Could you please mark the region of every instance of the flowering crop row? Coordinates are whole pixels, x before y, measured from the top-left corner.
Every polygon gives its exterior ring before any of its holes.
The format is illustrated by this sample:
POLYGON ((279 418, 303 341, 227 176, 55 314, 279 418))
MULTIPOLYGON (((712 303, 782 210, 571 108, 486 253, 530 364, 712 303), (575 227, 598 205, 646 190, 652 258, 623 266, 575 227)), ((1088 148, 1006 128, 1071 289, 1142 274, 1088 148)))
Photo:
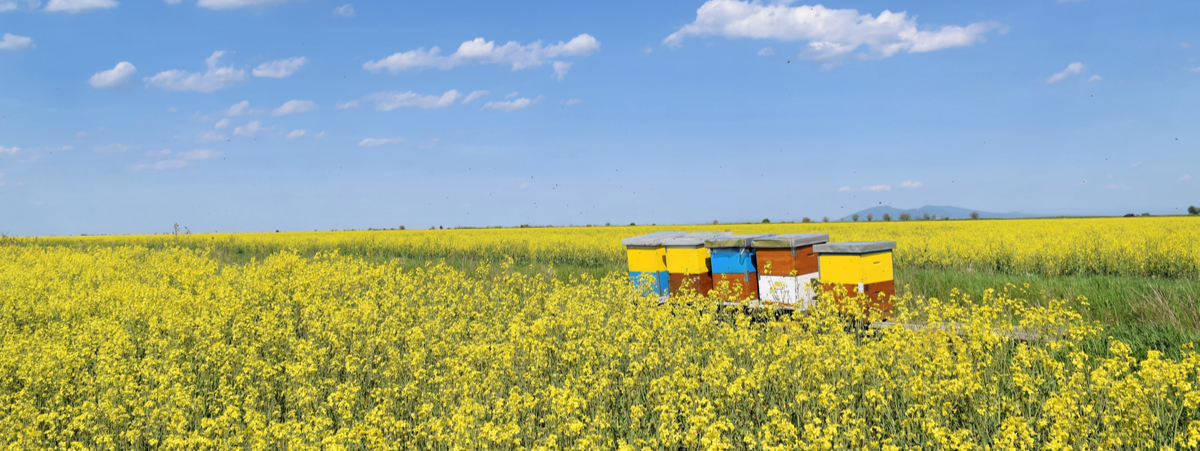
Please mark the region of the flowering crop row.
POLYGON ((1153 353, 1140 362, 1119 342, 1103 357, 1088 357, 1079 343, 1103 332, 1057 302, 1038 308, 1024 301, 1019 286, 990 292, 979 299, 909 299, 935 327, 850 330, 824 297, 813 314, 784 321, 751 322, 748 316, 715 311, 712 303, 677 297, 664 306, 634 293, 624 274, 562 282, 522 274, 501 263, 465 273, 443 265, 412 269, 326 253, 308 259, 287 251, 242 265, 222 265, 204 253, 185 248, 0 246, 0 441, 9 449, 291 449, 764 449, 1176 449, 1200 447, 1200 356, 1188 349, 1178 361, 1153 353), (1047 338, 1028 342, 1011 340, 1013 327, 1047 338))

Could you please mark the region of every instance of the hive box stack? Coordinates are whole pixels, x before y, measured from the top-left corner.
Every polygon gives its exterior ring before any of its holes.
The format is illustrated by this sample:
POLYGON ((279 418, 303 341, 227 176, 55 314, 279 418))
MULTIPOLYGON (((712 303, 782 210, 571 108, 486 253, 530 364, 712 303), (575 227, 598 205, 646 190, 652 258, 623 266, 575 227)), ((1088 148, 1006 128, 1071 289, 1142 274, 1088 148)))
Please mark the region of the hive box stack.
POLYGON ((790 306, 798 310, 806 310, 812 301, 814 292, 810 285, 819 278, 819 265, 817 256, 813 249, 815 245, 829 242, 829 234, 786 234, 752 240, 752 245, 756 252, 760 300, 768 304, 790 306))
POLYGON ((843 287, 849 296, 855 297, 862 293, 871 299, 866 307, 880 313, 885 317, 889 317, 894 313, 891 298, 895 293, 895 284, 893 278, 892 252, 896 246, 895 241, 881 241, 879 242, 848 242, 819 245, 814 248, 819 255, 821 283, 824 290, 833 291, 839 286, 843 287))
POLYGON ((664 238, 662 242, 666 250, 666 259, 669 282, 669 295, 677 295, 682 287, 687 287, 701 295, 707 295, 712 287, 710 252, 704 245, 706 240, 715 238, 732 236, 732 232, 719 232, 717 233, 694 233, 664 238))
POLYGON ((627 247, 627 256, 630 278, 635 287, 644 294, 655 294, 661 296, 667 295, 667 286, 668 278, 665 249, 662 243, 663 238, 684 235, 686 232, 656 232, 649 234, 623 239, 621 243, 627 247))
POLYGON ((714 289, 727 285, 730 290, 730 301, 741 302, 758 299, 758 276, 756 266, 756 253, 751 244, 754 239, 764 238, 774 236, 770 234, 759 234, 757 235, 739 235, 710 239, 705 242, 705 246, 711 254, 711 269, 714 289))

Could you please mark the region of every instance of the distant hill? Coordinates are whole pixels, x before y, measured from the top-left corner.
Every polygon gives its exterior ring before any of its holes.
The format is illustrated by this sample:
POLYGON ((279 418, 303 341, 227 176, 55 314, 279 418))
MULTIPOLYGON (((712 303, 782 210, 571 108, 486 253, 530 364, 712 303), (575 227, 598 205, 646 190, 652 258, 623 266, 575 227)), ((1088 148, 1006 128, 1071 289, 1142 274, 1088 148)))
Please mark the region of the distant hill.
MULTIPOLYGON (((860 221, 865 221, 868 214, 874 215, 875 220, 880 220, 885 213, 890 214, 893 220, 898 220, 901 213, 908 213, 915 219, 923 218, 924 214, 928 213, 931 217, 935 216, 939 218, 964 219, 970 218, 970 213, 977 212, 980 218, 1024 218, 1041 216, 1021 213, 995 213, 950 206, 925 206, 915 209, 904 210, 889 206, 877 206, 857 212, 860 221)), ((853 215, 846 215, 842 220, 851 221, 853 215)))

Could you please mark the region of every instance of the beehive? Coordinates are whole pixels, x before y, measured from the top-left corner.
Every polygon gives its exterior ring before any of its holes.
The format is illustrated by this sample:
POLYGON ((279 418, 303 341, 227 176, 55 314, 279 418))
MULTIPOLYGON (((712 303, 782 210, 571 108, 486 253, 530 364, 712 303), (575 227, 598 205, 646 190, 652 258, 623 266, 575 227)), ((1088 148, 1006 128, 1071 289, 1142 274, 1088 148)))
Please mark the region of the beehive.
POLYGON ((682 235, 686 232, 656 232, 649 234, 623 239, 621 243, 627 247, 627 257, 630 279, 634 286, 644 294, 652 294, 663 296, 667 294, 668 278, 666 259, 666 251, 662 244, 662 240, 669 237, 682 235))
POLYGON ((828 234, 788 234, 760 238, 752 241, 752 245, 756 252, 756 258, 760 298, 764 303, 791 306, 799 310, 806 310, 813 299, 812 283, 818 279, 819 269, 817 255, 813 250, 814 245, 827 243, 829 239, 828 234))
POLYGON ((756 264, 756 253, 751 244, 754 239, 769 237, 775 235, 767 234, 756 234, 754 235, 739 235, 710 239, 705 242, 705 246, 711 254, 711 269, 713 280, 713 288, 725 288, 729 290, 730 300, 736 302, 742 302, 759 298, 758 279, 756 264))
POLYGON ((692 289, 696 294, 705 295, 712 289, 711 255, 708 249, 704 247, 705 241, 713 238, 733 236, 731 232, 715 232, 713 233, 693 233, 663 238, 662 243, 666 250, 666 261, 668 276, 668 294, 673 295, 692 289))
POLYGON ((890 298, 895 295, 895 286, 893 278, 892 252, 896 246, 895 241, 880 241, 878 242, 848 242, 819 245, 814 248, 819 257, 820 273, 820 281, 824 290, 835 291, 840 287, 844 289, 849 297, 855 297, 862 293, 869 299, 863 308, 877 312, 886 317, 891 317, 895 312, 890 298))

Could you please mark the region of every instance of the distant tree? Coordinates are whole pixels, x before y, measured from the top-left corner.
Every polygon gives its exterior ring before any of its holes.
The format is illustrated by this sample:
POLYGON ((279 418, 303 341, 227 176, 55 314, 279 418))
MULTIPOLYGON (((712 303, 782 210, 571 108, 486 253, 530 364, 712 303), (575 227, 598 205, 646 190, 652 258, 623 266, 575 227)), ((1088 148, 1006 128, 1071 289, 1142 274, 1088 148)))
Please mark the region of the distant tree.
POLYGON ((923 219, 925 220, 929 220, 931 218, 929 213, 927 212, 926 211, 923 215, 923 219))
POLYGON ((857 214, 853 214, 852 217, 853 221, 858 221, 859 217, 859 215, 857 214))
POLYGON ((881 218, 885 221, 891 221, 892 219, 889 213, 884 213, 883 218, 881 218))
POLYGON ((400 227, 399 225, 399 230, 406 230, 405 227, 406 226, 401 225, 400 227))
POLYGON ((822 218, 822 222, 827 223, 830 221, 829 217, 827 216, 825 216, 822 218))
POLYGON ((762 223, 770 223, 770 220, 768 218, 764 218, 762 221, 762 223))
POLYGON ((712 224, 713 223, 715 225, 719 224, 718 223, 718 220, 713 220, 712 224))
POLYGON ((811 222, 810 218, 806 217, 803 217, 802 220, 803 223, 809 223, 811 222))
POLYGON ((979 218, 979 214, 977 212, 974 212, 970 213, 970 218, 973 219, 977 219, 979 218))
POLYGON ((1193 206, 1189 206, 1187 212, 1191 215, 1200 215, 1200 207, 1193 206))
POLYGON ((912 219, 911 215, 908 213, 902 213, 899 218, 902 221, 908 221, 912 219))
POLYGON ((1151 214, 1147 212, 1145 212, 1141 214, 1141 216, 1146 217, 1151 216, 1151 214))
POLYGON ((606 222, 605 226, 611 226, 611 223, 610 222, 606 222))
POLYGON ((636 224, 632 222, 628 225, 631 226, 636 226, 636 224))
POLYGON ((868 214, 867 217, 867 221, 872 221, 873 219, 873 214, 868 214))

